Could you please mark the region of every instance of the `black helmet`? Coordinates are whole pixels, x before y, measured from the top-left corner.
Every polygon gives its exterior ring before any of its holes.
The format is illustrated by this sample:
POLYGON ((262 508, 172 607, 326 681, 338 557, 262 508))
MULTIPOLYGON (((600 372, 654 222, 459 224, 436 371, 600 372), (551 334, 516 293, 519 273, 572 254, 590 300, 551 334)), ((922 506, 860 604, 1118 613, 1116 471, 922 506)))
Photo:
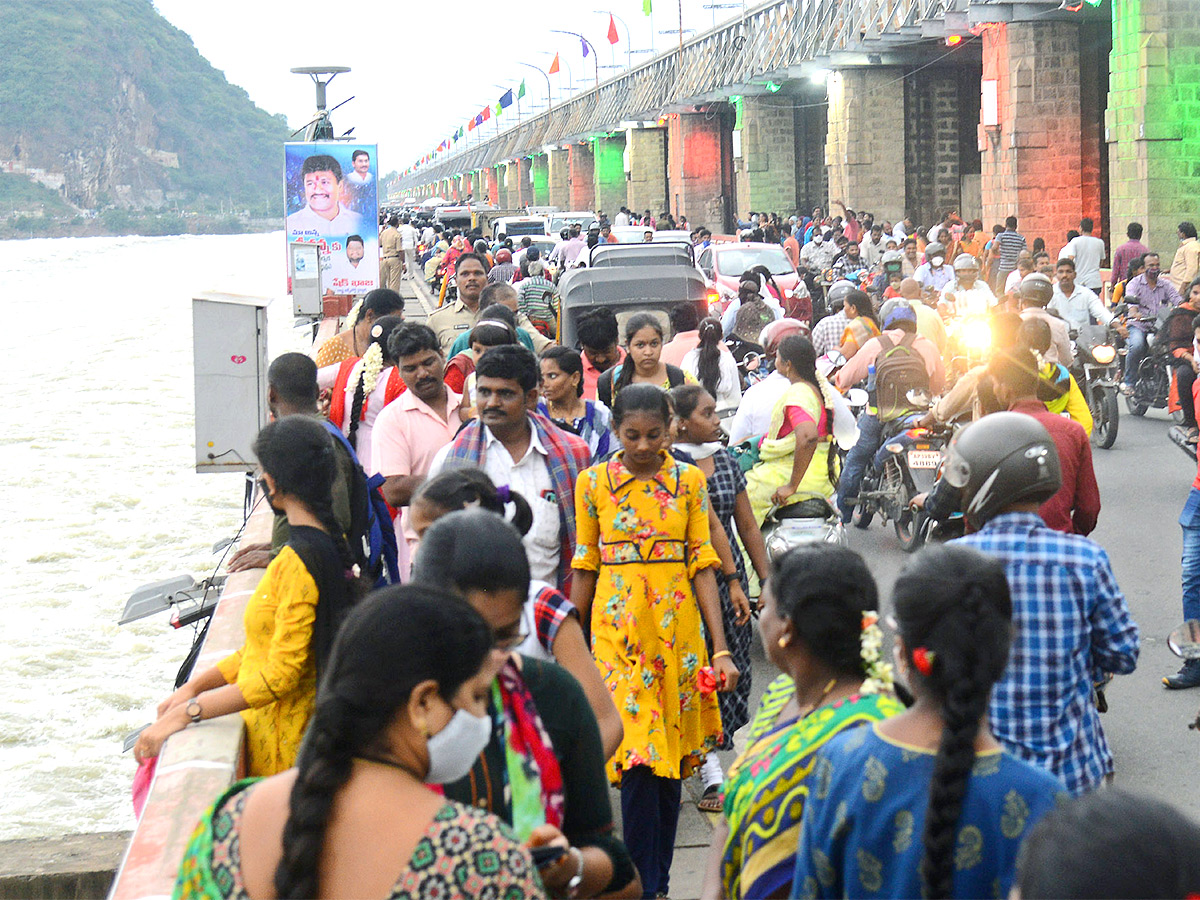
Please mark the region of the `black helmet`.
POLYGON ((1044 307, 1048 305, 1053 296, 1053 284, 1047 276, 1039 272, 1034 272, 1025 276, 1020 283, 1020 295, 1022 300, 1034 305, 1044 307))
POLYGON ((968 525, 975 531, 1005 507, 1020 501, 1044 502, 1058 491, 1062 483, 1059 459, 1054 441, 1045 427, 1032 416, 1014 412, 998 412, 984 417, 960 430, 951 441, 943 474, 949 484, 962 490, 964 514, 968 525))
POLYGON ((842 279, 835 282, 829 289, 827 295, 827 303, 830 309, 836 311, 843 303, 847 295, 854 291, 858 290, 857 285, 846 279, 842 279))

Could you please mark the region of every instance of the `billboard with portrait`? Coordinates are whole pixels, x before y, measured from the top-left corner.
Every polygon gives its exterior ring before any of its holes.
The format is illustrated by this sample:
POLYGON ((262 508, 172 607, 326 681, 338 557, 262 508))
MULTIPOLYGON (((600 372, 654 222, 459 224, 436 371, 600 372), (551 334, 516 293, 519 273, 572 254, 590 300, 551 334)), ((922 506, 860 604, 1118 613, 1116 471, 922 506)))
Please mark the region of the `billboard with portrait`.
POLYGON ((344 142, 285 143, 286 232, 288 241, 300 241, 317 244, 320 250, 322 270, 322 294, 363 294, 379 286, 378 212, 377 197, 378 172, 376 145, 344 142))

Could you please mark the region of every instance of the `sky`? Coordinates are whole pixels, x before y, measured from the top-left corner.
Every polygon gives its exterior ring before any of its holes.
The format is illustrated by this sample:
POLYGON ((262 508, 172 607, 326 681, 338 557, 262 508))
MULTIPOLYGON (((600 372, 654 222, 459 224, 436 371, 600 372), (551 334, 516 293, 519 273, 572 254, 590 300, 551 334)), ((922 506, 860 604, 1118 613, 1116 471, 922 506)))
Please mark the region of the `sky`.
MULTIPOLYGON (((558 51, 563 71, 550 77, 555 104, 568 87, 568 79, 584 90, 595 82, 594 56, 583 59, 580 39, 552 32, 556 29, 582 33, 597 49, 601 80, 618 73, 608 66, 647 61, 652 39, 659 52, 677 43, 681 4, 684 29, 705 30, 742 13, 743 6, 730 0, 652 0, 653 16, 643 15, 643 0, 530 0, 502 3, 460 0, 452 6, 420 0, 366 0, 345 4, 304 0, 152 0, 160 14, 191 37, 200 54, 270 114, 283 113, 294 128, 302 128, 315 112, 314 89, 309 77, 289 73, 291 67, 324 65, 349 66, 352 71, 338 76, 328 88, 329 108, 351 96, 355 98, 330 116, 338 134, 353 126, 355 140, 378 144, 380 172, 403 171, 503 93, 527 80, 522 115, 529 115, 531 105, 546 103, 546 77, 521 62, 547 70, 558 51), (614 47, 606 38, 610 13, 615 14, 619 41, 614 47)), ((498 120, 502 126, 515 117, 515 105, 498 120)), ((495 120, 485 124, 484 137, 494 133, 495 120)))

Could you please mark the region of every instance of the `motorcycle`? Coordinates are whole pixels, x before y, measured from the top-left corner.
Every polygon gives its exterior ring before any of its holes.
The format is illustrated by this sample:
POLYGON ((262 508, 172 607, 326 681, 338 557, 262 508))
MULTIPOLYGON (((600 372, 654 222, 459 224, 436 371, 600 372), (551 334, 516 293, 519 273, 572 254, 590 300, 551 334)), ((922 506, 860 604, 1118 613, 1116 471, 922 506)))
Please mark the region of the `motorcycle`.
POLYGON ((1110 449, 1116 441, 1119 423, 1117 396, 1121 375, 1114 331, 1110 326, 1086 325, 1073 336, 1076 359, 1072 371, 1088 404, 1094 423, 1091 441, 1103 449, 1110 449))
POLYGON ((947 355, 951 358, 946 372, 946 383, 949 388, 966 372, 972 368, 987 362, 991 343, 991 328, 988 316, 971 315, 951 318, 946 321, 947 339, 947 355))
POLYGON ((912 501, 917 495, 931 490, 936 480, 950 436, 949 430, 924 428, 916 424, 922 413, 913 413, 886 425, 881 446, 865 473, 852 514, 852 524, 861 529, 868 528, 877 513, 885 523, 891 521, 902 549, 914 553, 935 530, 924 511, 913 506, 912 501))
MULTIPOLYGON (((1171 356, 1166 345, 1158 340, 1159 320, 1155 317, 1144 317, 1137 320, 1145 327, 1148 346, 1148 353, 1139 366, 1132 395, 1126 395, 1126 405, 1131 415, 1142 417, 1151 408, 1168 408, 1171 388, 1175 375, 1171 356)), ((1182 412, 1177 409, 1170 412, 1175 423, 1183 422, 1182 412)))
POLYGON ((801 545, 819 543, 830 543, 841 546, 847 546, 848 542, 845 530, 836 511, 823 498, 812 498, 780 507, 774 504, 769 510, 761 527, 762 535, 769 559, 774 565, 790 550, 801 545))

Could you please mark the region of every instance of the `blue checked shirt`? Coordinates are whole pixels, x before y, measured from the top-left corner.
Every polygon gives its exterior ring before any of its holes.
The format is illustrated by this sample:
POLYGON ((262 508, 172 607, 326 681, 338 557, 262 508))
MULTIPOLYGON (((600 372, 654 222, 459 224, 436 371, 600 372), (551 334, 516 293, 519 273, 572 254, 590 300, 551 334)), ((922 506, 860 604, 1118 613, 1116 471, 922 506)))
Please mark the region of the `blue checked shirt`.
POLYGON ((1127 674, 1135 670, 1139 649, 1139 630, 1131 617, 1104 549, 1086 538, 1053 531, 1034 513, 1007 513, 995 517, 977 533, 961 538, 961 542, 1004 561, 1012 597, 1015 632, 1008 667, 993 691, 990 710, 992 732, 1012 753, 1056 774, 1075 796, 1097 786, 1113 770, 1112 759, 1092 697, 1094 679, 1104 673, 1127 674))

